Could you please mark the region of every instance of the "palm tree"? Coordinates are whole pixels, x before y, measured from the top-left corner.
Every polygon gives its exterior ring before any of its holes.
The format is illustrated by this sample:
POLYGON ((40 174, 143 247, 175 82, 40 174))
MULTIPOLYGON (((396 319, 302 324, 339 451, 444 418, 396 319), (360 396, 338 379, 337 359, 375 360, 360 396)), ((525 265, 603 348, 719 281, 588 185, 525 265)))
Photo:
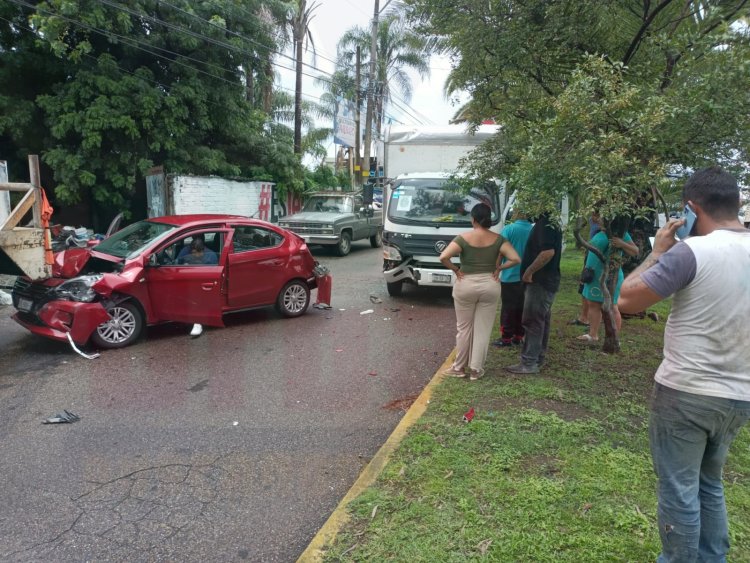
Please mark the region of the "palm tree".
MULTIPOLYGON (((422 79, 429 76, 428 40, 408 28, 403 19, 397 12, 389 12, 379 24, 377 39, 376 72, 374 83, 374 92, 377 135, 381 134, 384 109, 396 93, 400 94, 404 101, 409 102, 412 94, 412 82, 407 70, 415 70, 422 79)), ((370 31, 356 25, 346 32, 338 42, 338 53, 340 66, 352 67, 357 45, 361 48, 362 58, 361 66, 365 69, 369 59, 371 36, 370 31)))
POLYGON ((302 151, 302 76, 304 47, 305 39, 314 50, 314 45, 310 31, 309 25, 313 17, 313 12, 320 5, 315 1, 308 4, 307 0, 296 0, 291 3, 292 8, 288 15, 287 25, 291 29, 295 55, 295 106, 294 129, 294 153, 299 155, 302 151))

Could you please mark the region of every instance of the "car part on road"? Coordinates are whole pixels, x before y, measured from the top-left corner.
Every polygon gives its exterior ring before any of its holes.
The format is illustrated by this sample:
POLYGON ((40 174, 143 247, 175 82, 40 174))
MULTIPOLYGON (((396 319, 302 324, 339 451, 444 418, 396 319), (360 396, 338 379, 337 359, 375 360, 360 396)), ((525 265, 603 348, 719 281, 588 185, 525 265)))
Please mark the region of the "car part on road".
POLYGON ((66 335, 69 342, 73 350, 77 353, 83 357, 87 359, 97 359, 100 355, 99 353, 89 354, 85 353, 78 348, 75 344, 69 332, 67 332, 66 335))
POLYGON ((277 299, 277 309, 284 317, 296 317, 302 315, 308 308, 310 297, 310 290, 306 283, 300 280, 292 280, 284 286, 277 299))
POLYGON ((62 413, 59 413, 42 421, 43 424, 72 423, 80 420, 79 416, 65 409, 62 413))
POLYGON ((131 344, 139 338, 143 328, 143 316, 138 306, 130 301, 123 301, 108 308, 107 311, 112 319, 98 326, 92 335, 92 339, 97 346, 108 349, 121 348, 131 344))

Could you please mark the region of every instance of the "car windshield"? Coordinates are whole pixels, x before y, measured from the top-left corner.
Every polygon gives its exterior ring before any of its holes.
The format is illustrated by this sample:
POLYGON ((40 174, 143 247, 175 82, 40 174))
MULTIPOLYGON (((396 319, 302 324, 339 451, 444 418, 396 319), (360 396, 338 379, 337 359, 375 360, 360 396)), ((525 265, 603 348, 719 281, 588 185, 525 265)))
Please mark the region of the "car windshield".
POLYGON ((397 182, 391 193, 388 211, 389 218, 394 221, 415 222, 432 224, 470 225, 470 211, 477 203, 484 203, 490 206, 492 213, 491 219, 493 223, 497 222, 499 202, 497 188, 491 184, 473 187, 468 191, 447 180, 433 179, 409 179, 397 182))
POLYGON ((318 212, 353 213, 353 203, 351 197, 330 196, 312 196, 304 205, 303 211, 318 212))
POLYGON ((117 232, 97 245, 95 251, 121 258, 132 258, 139 255, 152 243, 164 237, 177 228, 175 225, 150 221, 141 221, 130 225, 117 232))

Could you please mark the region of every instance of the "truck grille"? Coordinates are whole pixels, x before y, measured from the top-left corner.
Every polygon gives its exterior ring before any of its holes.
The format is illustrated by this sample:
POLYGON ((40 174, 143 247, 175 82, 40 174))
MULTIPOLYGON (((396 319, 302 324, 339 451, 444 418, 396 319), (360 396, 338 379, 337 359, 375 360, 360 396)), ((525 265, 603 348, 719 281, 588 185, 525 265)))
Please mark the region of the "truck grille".
POLYGON ((297 224, 292 224, 286 228, 299 235, 328 235, 333 234, 333 230, 331 227, 327 227, 321 223, 301 223, 297 224))

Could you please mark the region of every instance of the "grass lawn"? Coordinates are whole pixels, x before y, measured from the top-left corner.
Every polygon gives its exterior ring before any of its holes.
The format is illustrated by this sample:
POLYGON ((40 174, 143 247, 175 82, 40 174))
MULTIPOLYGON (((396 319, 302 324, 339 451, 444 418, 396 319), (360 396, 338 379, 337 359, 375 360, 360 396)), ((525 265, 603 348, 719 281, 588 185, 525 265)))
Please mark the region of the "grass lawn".
MULTIPOLYGON (((654 562, 660 547, 656 523, 655 478, 651 468, 647 431, 648 403, 654 372, 661 359, 662 334, 669 304, 662 303, 650 310, 658 312, 662 320, 625 320, 621 336, 622 352, 614 357, 574 340, 583 330, 565 323, 575 317, 580 301, 575 289, 583 255, 571 249, 563 258, 563 283, 555 302, 547 365, 539 375, 514 376, 501 369, 518 361, 518 348, 489 351, 488 376, 476 382, 448 378, 437 387, 426 414, 412 428, 375 484, 349 505, 351 519, 327 553, 326 561, 460 561, 483 558, 495 561, 549 561, 562 562, 625 561, 654 562), (472 423, 462 423, 462 415, 472 406, 476 413, 472 423)), ((750 433, 746 427, 735 442, 724 474, 732 540, 730 562, 750 561, 750 433)))

